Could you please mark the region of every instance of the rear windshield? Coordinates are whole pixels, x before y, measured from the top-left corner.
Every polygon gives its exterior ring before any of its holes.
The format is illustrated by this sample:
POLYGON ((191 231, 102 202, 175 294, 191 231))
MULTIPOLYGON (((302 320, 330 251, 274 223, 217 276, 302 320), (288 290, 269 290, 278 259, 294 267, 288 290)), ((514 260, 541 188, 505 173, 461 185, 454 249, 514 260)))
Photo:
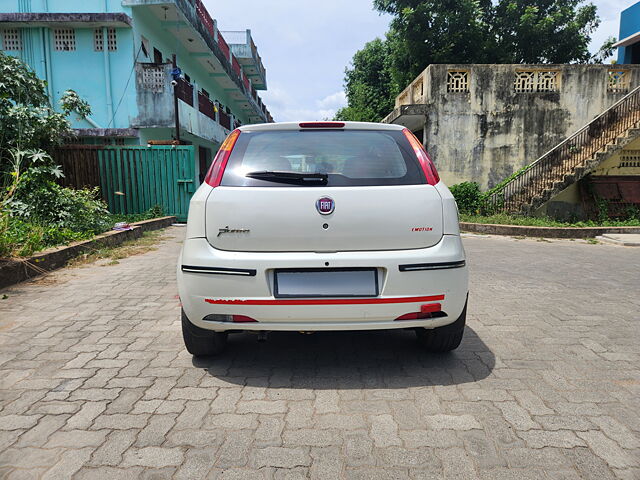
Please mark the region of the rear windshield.
MULTIPOLYGON (((290 186, 292 184, 278 181, 277 177, 268 180, 246 177, 247 173, 268 171, 302 173, 319 173, 328 175, 326 186, 364 186, 425 184, 424 175, 412 150, 402 131, 338 130, 319 130, 281 131, 273 130, 260 132, 242 132, 235 145, 222 179, 222 186, 290 186)), ((300 186, 319 186, 311 183, 300 186)))

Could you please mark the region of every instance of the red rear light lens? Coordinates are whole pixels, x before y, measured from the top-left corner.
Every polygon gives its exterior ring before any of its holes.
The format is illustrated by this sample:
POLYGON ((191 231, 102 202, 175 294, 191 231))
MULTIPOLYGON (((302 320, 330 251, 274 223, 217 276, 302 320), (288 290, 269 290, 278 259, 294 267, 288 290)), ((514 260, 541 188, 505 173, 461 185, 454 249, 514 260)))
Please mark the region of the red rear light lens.
POLYGON ((420 306, 420 312, 413 312, 402 315, 396 318, 395 320, 410 320, 425 319, 432 318, 436 312, 441 312, 441 303, 433 303, 431 304, 425 304, 420 306))
POLYGON ((222 144, 216 155, 212 164, 204 180, 208 184, 213 187, 219 186, 220 184, 229 158, 237 140, 240 135, 240 130, 235 130, 229 134, 229 135, 222 144))
POLYGON ((427 183, 431 185, 436 185, 440 180, 439 176, 433 163, 427 153, 422 144, 408 128, 403 129, 403 133, 410 143, 418 159, 427 180, 427 183))
POLYGON ((304 122, 299 124, 299 128, 345 128, 345 122, 304 122))
POLYGON ((234 315, 233 314, 232 319, 234 323, 243 323, 256 322, 258 321, 250 317, 242 315, 234 315))

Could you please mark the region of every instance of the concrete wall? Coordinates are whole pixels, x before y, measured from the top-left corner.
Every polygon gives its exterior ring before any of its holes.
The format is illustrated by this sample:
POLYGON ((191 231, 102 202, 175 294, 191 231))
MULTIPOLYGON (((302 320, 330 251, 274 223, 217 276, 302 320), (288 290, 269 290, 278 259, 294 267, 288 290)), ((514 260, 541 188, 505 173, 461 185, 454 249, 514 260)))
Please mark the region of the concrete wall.
MULTIPOLYGON (((600 65, 431 65, 399 97, 398 108, 384 120, 406 125, 414 131, 424 130, 425 145, 432 156, 442 178, 448 185, 466 181, 476 181, 485 189, 493 186, 522 167, 532 162, 625 95, 606 91, 610 66, 600 65), (559 92, 515 92, 514 85, 516 69, 558 70, 559 74, 559 92), (447 71, 453 69, 469 69, 469 92, 447 92, 447 71), (419 101, 424 107, 421 111, 424 115, 402 115, 408 109, 400 104, 419 101), (422 94, 414 87, 422 83, 422 94)), ((629 64, 631 89, 640 84, 640 68, 629 64)))

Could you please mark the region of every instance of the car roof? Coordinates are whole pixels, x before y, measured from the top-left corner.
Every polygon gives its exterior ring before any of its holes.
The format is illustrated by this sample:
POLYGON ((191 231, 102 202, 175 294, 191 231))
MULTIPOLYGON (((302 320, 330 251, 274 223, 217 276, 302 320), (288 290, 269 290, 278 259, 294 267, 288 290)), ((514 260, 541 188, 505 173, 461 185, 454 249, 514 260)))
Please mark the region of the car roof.
MULTIPOLYGON (((300 124, 304 123, 336 123, 332 121, 325 121, 321 122, 315 121, 309 122, 289 122, 267 123, 246 125, 239 127, 239 130, 248 132, 252 131, 301 130, 300 124)), ((381 123, 365 122, 351 122, 349 121, 343 122, 337 121, 345 126, 340 128, 347 130, 397 130, 403 130, 405 127, 401 125, 381 123)))

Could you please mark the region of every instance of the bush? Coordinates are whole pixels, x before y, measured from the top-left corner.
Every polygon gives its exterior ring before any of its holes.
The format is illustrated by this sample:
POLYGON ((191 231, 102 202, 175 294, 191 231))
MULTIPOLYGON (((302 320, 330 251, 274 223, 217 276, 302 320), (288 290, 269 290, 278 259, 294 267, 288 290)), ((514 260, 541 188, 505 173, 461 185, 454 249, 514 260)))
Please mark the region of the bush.
POLYGON ((479 184, 475 182, 465 182, 450 186, 451 192, 455 198, 457 203, 459 212, 464 214, 468 214, 472 215, 481 213, 484 209, 484 194, 481 192, 479 184))

